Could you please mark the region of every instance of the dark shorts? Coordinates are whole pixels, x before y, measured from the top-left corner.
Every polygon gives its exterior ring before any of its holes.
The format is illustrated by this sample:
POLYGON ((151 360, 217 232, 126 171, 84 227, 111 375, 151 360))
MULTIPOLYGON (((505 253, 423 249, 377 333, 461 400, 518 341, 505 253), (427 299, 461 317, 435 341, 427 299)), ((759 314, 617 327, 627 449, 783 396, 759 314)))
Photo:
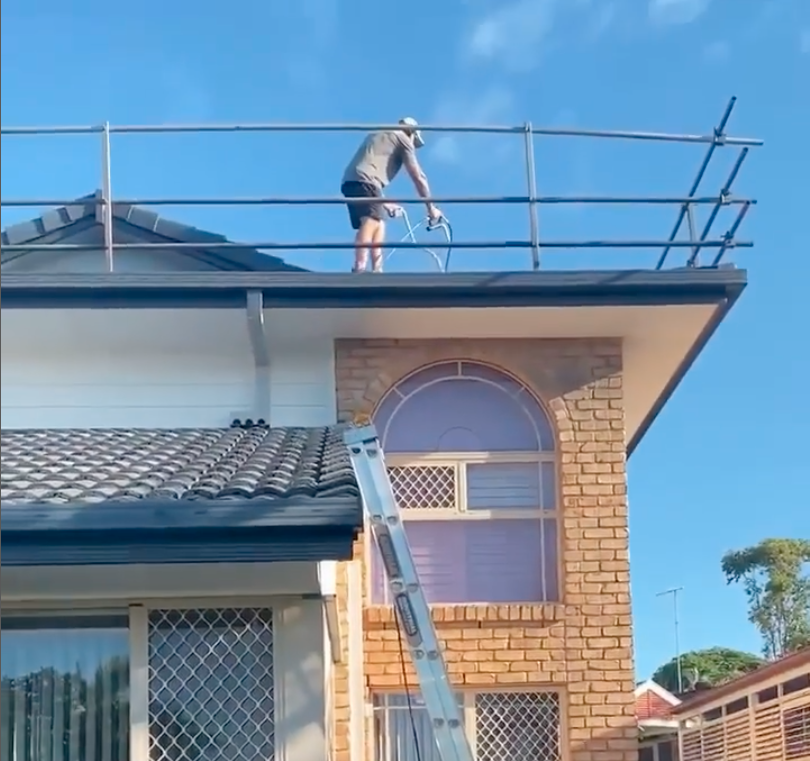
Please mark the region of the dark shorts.
POLYGON ((376 220, 383 220, 385 216, 384 202, 377 200, 382 198, 381 190, 372 184, 360 182, 345 182, 341 188, 341 193, 348 199, 371 199, 367 201, 354 201, 347 203, 351 225, 354 230, 359 229, 364 219, 370 218, 376 220))

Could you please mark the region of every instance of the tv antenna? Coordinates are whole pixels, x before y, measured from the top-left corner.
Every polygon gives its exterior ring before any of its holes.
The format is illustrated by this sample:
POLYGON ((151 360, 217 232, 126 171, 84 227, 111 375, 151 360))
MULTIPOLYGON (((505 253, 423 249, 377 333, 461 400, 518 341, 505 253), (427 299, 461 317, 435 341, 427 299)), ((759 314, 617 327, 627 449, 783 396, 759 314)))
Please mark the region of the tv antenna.
POLYGON ((656 597, 662 597, 671 596, 673 604, 673 615, 675 650, 675 656, 678 692, 679 694, 683 693, 684 688, 681 650, 680 643, 679 599, 679 595, 684 591, 684 587, 675 587, 663 591, 656 594, 656 597))

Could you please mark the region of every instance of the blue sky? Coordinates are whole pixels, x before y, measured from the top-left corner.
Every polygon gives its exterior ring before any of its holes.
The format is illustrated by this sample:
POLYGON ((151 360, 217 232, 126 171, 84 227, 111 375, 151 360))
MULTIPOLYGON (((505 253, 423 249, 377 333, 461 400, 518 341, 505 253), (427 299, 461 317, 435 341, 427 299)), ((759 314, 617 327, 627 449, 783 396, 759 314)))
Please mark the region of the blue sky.
MULTIPOLYGON (((682 585, 682 640, 686 649, 720 644, 756 650, 759 641, 747 622, 742 591, 724 587, 718 563, 723 552, 772 535, 810 536, 802 433, 810 424, 806 387, 810 363, 803 324, 810 324, 805 280, 810 274, 804 219, 808 198, 806 172, 810 161, 810 4, 802 0, 415 0, 407 4, 360 0, 298 0, 294 4, 244 1, 229 7, 207 2, 118 4, 91 0, 5 1, 2 6, 2 120, 4 125, 194 122, 391 122, 407 113, 425 122, 553 125, 698 133, 710 132, 732 94, 740 97, 729 132, 767 140, 747 160, 736 190, 760 200, 740 234, 758 245, 734 253, 735 262, 749 269, 751 286, 653 428, 631 462, 632 557, 639 674, 643 676, 672 654, 671 606, 654 593, 682 585)), ((358 135, 117 135, 113 141, 113 193, 118 197, 333 195, 358 135)), ((702 155, 703 147, 542 137, 535 144, 540 194, 685 195, 702 155)), ((3 137, 3 196, 72 198, 97 189, 100 175, 98 137, 3 137)), ((429 137, 422 159, 436 195, 504 195, 525 193, 520 137, 429 137)), ((342 240, 349 234, 343 208, 321 209, 168 208, 164 215, 243 240, 342 240)), ((674 222, 675 210, 574 207, 541 209, 541 236, 552 239, 665 238, 674 222)), ((459 240, 496 240, 528 237, 525 209, 445 207, 459 240)), ((553 252, 543 258, 546 267, 649 266, 655 252, 553 252)), ((460 268, 524 269, 528 254, 454 252, 460 268)), ((297 253, 289 259, 316 268, 347 269, 349 253, 297 253)), ((707 176, 706 194, 715 194, 735 155, 726 147, 707 176)), ((397 269, 422 269, 430 264, 424 254, 401 251, 391 263, 397 269)), ((3 224, 34 216, 35 210, 3 211, 3 224)), ((398 181, 391 193, 411 191, 398 181)))

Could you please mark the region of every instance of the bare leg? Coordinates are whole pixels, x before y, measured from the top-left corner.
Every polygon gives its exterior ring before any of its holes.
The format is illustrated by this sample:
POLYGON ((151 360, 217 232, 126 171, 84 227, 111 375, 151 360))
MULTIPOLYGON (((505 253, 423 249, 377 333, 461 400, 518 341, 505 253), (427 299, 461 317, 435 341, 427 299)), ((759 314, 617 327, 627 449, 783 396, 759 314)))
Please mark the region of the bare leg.
POLYGON ((378 226, 373 235, 372 242, 377 247, 371 248, 372 271, 378 273, 383 272, 383 258, 384 252, 383 245, 385 238, 385 223, 379 220, 378 226))
POLYGON ((383 227, 384 231, 384 224, 380 221, 368 217, 363 220, 355 238, 355 261, 354 270, 360 272, 365 271, 368 265, 369 251, 369 246, 374 242, 375 238, 378 234, 378 228, 383 227))

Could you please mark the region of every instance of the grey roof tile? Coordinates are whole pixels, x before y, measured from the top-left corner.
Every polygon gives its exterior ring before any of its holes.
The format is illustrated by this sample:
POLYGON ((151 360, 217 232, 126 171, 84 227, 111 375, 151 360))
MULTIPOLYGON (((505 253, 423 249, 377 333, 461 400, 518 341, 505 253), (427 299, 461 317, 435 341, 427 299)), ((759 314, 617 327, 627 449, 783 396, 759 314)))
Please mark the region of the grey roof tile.
MULTIPOLYGON (((230 242, 225 236, 161 217, 153 211, 128 204, 113 202, 113 218, 151 234, 157 235, 169 242, 199 243, 201 252, 209 248, 218 261, 228 268, 251 272, 256 271, 264 272, 273 271, 306 272, 306 269, 289 264, 279 257, 264 253, 249 246, 229 248, 217 248, 217 244, 230 242)), ((48 243, 59 242, 55 240, 41 241, 44 236, 58 236, 63 229, 66 236, 70 227, 83 219, 95 217, 97 205, 93 202, 100 197, 100 190, 80 198, 70 205, 48 211, 38 218, 14 224, 3 230, 0 236, 3 245, 24 245, 30 243, 33 250, 48 250, 48 243)), ((18 250, 0 256, 0 261, 17 258, 18 250)))
POLYGON ((343 438, 343 427, 301 428, 270 428, 255 426, 220 429, 132 429, 4 430, 0 435, 0 498, 4 504, 94 504, 115 502, 193 500, 212 501, 341 498, 359 499, 359 493, 343 438))

